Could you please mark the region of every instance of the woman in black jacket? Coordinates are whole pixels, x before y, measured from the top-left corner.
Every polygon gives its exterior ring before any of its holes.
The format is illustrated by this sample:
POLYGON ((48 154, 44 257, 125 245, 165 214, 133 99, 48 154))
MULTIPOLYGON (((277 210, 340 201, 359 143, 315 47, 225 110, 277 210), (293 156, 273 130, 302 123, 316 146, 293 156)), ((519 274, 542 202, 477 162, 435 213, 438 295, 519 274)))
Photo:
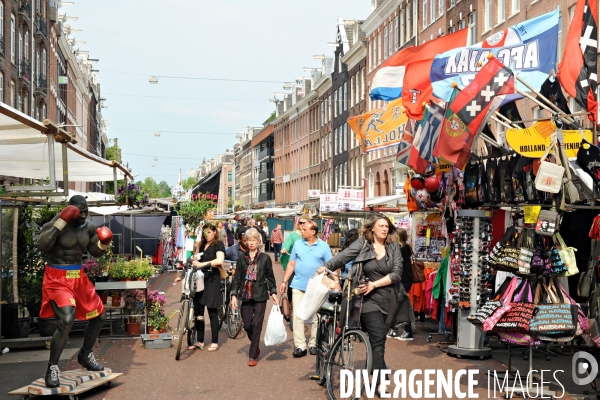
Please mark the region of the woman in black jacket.
POLYGON ((231 301, 233 309, 237 309, 237 302, 238 296, 242 302, 241 311, 244 328, 251 342, 249 352, 249 366, 256 366, 260 350, 259 345, 267 300, 271 297, 275 305, 279 304, 276 292, 276 285, 270 256, 260 251, 261 235, 255 228, 250 228, 245 233, 247 241, 248 251, 239 257, 231 289, 231 301))

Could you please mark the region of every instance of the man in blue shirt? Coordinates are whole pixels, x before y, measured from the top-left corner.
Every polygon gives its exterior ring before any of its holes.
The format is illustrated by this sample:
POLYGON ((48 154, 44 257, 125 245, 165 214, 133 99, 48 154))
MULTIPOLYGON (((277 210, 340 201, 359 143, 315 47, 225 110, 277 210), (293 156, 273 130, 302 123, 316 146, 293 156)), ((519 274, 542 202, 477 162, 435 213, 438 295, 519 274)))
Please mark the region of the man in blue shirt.
MULTIPOLYGON (((303 224, 301 228, 302 234, 302 240, 296 241, 292 250, 290 261, 285 271, 284 277, 280 287, 280 292, 285 293, 289 278, 294 274, 293 279, 290 284, 292 291, 292 303, 298 305, 303 297, 308 285, 308 280, 314 276, 319 267, 332 258, 331 250, 328 244, 317 237, 318 229, 317 223, 313 221, 308 221, 303 224)), ((295 349, 293 353, 293 357, 302 357, 307 355, 307 348, 306 339, 304 333, 304 320, 298 317, 294 310, 293 321, 293 328, 295 349)), ((316 318, 312 322, 311 335, 308 346, 312 355, 316 355, 316 336, 318 323, 316 318)))

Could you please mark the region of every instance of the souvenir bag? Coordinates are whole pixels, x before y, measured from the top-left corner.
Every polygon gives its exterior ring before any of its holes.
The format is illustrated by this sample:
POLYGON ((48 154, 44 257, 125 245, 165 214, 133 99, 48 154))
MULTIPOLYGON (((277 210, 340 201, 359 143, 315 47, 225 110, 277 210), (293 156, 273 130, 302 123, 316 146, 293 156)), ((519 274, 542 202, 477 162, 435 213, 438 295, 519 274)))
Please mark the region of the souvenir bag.
POLYGON ((536 275, 542 275, 544 268, 544 261, 543 254, 545 251, 541 239, 536 235, 534 242, 535 244, 533 254, 530 265, 530 270, 531 274, 536 275))
POLYGON ((567 272, 567 267, 562 260, 560 256, 558 248, 555 245, 551 247, 550 253, 550 257, 552 272, 552 274, 559 275, 567 272))
POLYGON ((488 159, 487 162, 486 175, 486 179, 488 198, 489 202, 494 203, 500 203, 500 191, 498 185, 498 161, 495 159, 488 159))
POLYGON ((557 249, 560 257, 562 261, 566 266, 567 270, 561 275, 566 277, 575 275, 579 273, 576 262, 575 252, 577 249, 566 245, 561 235, 557 232, 553 237, 554 242, 557 249))
POLYGON ((512 237, 501 249, 493 265, 496 269, 510 272, 514 272, 518 271, 518 262, 520 253, 520 249, 518 246, 518 239, 519 235, 515 232, 515 233, 512 237))
POLYGON ((473 162, 469 162, 466 167, 464 174, 465 198, 466 205, 472 207, 480 205, 478 198, 478 175, 479 169, 477 164, 473 162))
POLYGON ((504 332, 525 333, 529 332, 529 324, 535 313, 536 306, 533 303, 532 295, 529 281, 523 279, 520 285, 516 290, 509 311, 504 314, 497 322, 493 330, 499 332, 504 332))
POLYGON ((523 170, 524 158, 517 154, 517 155, 512 157, 510 161, 512 176, 513 201, 516 203, 524 203, 526 199, 525 197, 524 176, 523 170))
POLYGON ((534 249, 534 241, 535 235, 532 229, 524 228, 521 233, 519 237, 519 248, 520 250, 518 262, 518 272, 521 274, 531 274, 531 261, 533 257, 534 249))
POLYGON ((501 203, 509 203, 513 202, 512 175, 511 166, 510 160, 506 157, 502 157, 498 163, 499 176, 500 198, 501 203))
POLYGON ((502 249, 505 245, 511 241, 516 234, 516 229, 514 225, 508 228, 505 233, 501 240, 497 242, 491 250, 488 259, 488 263, 493 267, 495 267, 495 262, 499 259, 502 249))
POLYGON ((541 210, 538 216, 535 228, 535 232, 540 235, 547 236, 551 236, 559 230, 560 222, 560 216, 558 212, 553 210, 541 210))
POLYGON ((515 290, 517 286, 518 277, 512 277, 510 281, 509 285, 499 301, 502 303, 500 307, 498 307, 490 317, 486 318, 483 322, 483 330, 486 332, 491 331, 502 316, 507 313, 510 309, 510 303, 515 290))
POLYGON ((478 180, 477 184, 478 190, 477 192, 478 196, 478 201, 483 204, 488 202, 488 195, 486 187, 486 183, 487 177, 484 163, 480 160, 478 164, 478 180))
POLYGON ((566 304, 570 304, 572 311, 576 316, 574 321, 576 325, 576 330, 574 334, 569 336, 555 337, 541 335, 537 337, 540 339, 548 341, 567 342, 573 340, 575 337, 583 335, 589 328, 589 323, 584 313, 575 301, 571 299, 564 289, 558 284, 560 291, 560 296, 553 280, 551 278, 548 284, 548 289, 552 294, 555 299, 559 299, 566 304))
POLYGON ((570 296, 559 283, 558 285, 560 290, 563 297, 570 302, 570 304, 577 306, 578 312, 578 326, 576 336, 580 335, 587 332, 590 328, 589 321, 587 317, 581 308, 570 296))
POLYGON ((539 193, 534 184, 535 178, 533 171, 533 160, 525 157, 521 158, 523 173, 523 177, 525 193, 525 198, 527 202, 536 203, 540 203, 539 193))
POLYGON ((534 302, 537 307, 537 311, 530 323, 530 332, 535 335, 554 339, 564 337, 571 337, 576 333, 577 329, 578 315, 577 306, 573 306, 569 301, 565 302, 561 294, 550 290, 543 280, 536 287, 534 302), (545 292, 546 302, 542 302, 542 291, 545 292))
POLYGON ((541 340, 530 335, 526 333, 508 332, 497 332, 500 341, 522 346, 537 346, 542 344, 541 340))
POLYGON ((554 163, 546 161, 550 151, 556 147, 556 138, 551 143, 547 148, 540 160, 540 164, 535 181, 535 186, 538 190, 555 194, 559 192, 561 188, 565 171, 565 168, 554 163))
POLYGON ((482 325, 484 321, 492 315, 498 308, 502 306, 502 302, 500 300, 508 288, 511 282, 510 278, 505 280, 497 292, 493 299, 486 302, 476 310, 475 314, 468 317, 467 320, 476 325, 482 325))
POLYGON ((556 158, 558 166, 566 166, 562 182, 562 208, 564 208, 565 204, 573 204, 581 200, 585 200, 585 198, 580 198, 581 193, 573 181, 573 176, 571 175, 571 171, 569 167, 568 158, 565 153, 564 146, 564 137, 562 129, 557 129, 557 135, 558 139, 561 144, 557 145, 558 155, 556 158))

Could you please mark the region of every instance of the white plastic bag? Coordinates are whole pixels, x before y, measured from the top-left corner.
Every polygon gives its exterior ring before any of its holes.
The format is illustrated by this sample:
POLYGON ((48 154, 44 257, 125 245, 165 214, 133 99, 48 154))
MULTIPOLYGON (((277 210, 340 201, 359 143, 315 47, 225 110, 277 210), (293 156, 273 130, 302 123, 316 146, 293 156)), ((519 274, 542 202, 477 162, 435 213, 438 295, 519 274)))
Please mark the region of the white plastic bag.
POLYGON ((272 346, 281 343, 285 342, 287 338, 287 332, 283 320, 283 316, 278 305, 273 305, 268 321, 264 339, 265 346, 272 346))
POLYGON ((202 292, 204 289, 204 275, 202 271, 198 269, 195 273, 195 292, 202 292))
POLYGON ((307 289, 302 299, 298 305, 294 307, 294 311, 299 318, 303 320, 310 320, 327 299, 329 291, 329 288, 323 283, 323 279, 326 273, 321 273, 312 278, 308 282, 307 289))

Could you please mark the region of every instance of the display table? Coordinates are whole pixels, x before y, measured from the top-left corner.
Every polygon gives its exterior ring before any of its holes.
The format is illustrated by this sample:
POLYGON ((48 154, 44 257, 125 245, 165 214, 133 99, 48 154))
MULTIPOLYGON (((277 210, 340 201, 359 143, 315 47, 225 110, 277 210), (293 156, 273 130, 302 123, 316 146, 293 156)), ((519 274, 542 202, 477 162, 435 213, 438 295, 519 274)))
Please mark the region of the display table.
MULTIPOLYGON (((148 308, 147 304, 148 300, 148 281, 114 281, 110 282, 96 282, 95 285, 96 290, 128 290, 143 289, 145 294, 145 315, 127 315, 121 314, 121 316, 145 316, 147 322, 148 318, 148 308)), ((110 314, 112 320, 112 310, 118 307, 106 306, 105 308, 109 311, 109 316, 110 314)), ((147 333, 147 324, 144 324, 144 333, 147 333)), ((112 334, 112 323, 111 325, 111 336, 112 334)))

